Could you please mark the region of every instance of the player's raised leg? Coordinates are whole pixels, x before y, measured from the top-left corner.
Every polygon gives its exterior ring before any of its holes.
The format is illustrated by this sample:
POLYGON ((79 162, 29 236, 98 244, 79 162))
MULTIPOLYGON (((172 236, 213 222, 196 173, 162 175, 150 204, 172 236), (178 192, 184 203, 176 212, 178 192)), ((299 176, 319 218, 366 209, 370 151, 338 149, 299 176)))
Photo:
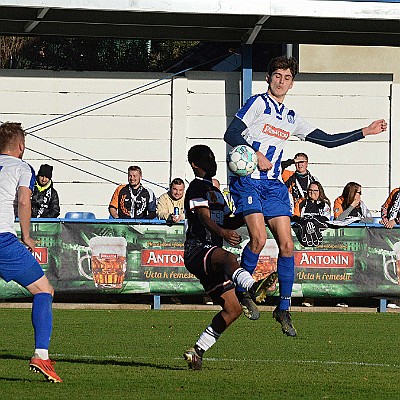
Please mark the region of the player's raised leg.
POLYGON ((294 246, 291 231, 290 218, 286 216, 279 216, 268 220, 268 225, 279 247, 279 254, 277 264, 278 277, 280 297, 279 304, 273 312, 273 317, 281 324, 283 333, 284 333, 288 336, 296 336, 296 330, 293 325, 290 312, 289 311, 293 285, 294 281, 294 246))
MULTIPOLYGON (((245 216, 244 220, 248 228, 250 240, 243 250, 241 258, 241 266, 252 275, 256 268, 260 254, 265 244, 267 237, 263 213, 254 213, 245 216)), ((244 314, 250 319, 254 320, 259 318, 259 311, 253 299, 244 289, 237 287, 236 289, 236 293, 243 308, 244 314)))
MULTIPOLYGON (((276 277, 276 272, 258 281, 255 281, 251 274, 244 268, 238 264, 237 255, 220 248, 217 248, 212 254, 212 265, 217 269, 222 269, 228 277, 232 279, 236 287, 236 292, 242 291, 238 293, 246 293, 250 302, 252 303, 252 308, 250 313, 245 304, 241 304, 245 315, 251 319, 258 319, 260 313, 255 303, 256 298, 267 292, 270 287, 275 283, 276 277)), ((240 302, 241 297, 238 298, 240 302)))

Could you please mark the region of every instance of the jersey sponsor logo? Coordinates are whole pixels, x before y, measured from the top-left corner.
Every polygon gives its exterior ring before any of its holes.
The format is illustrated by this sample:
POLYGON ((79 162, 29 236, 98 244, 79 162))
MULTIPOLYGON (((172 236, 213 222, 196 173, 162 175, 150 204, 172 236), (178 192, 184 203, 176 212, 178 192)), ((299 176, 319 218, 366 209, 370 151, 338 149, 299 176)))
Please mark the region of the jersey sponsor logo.
POLYGON ((289 138, 290 134, 290 133, 282 129, 278 128, 275 127, 269 124, 264 124, 262 131, 264 133, 269 135, 283 140, 287 140, 289 138))

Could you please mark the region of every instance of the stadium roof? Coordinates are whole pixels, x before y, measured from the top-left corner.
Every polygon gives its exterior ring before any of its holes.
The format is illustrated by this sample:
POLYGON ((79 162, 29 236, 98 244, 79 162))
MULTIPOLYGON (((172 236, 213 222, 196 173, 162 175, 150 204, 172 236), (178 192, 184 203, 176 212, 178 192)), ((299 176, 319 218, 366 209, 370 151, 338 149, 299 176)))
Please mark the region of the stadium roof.
POLYGON ((368 1, 305 0, 138 0, 114 0, 110 1, 88 0, 38 0, 12 1, 0 0, 0 35, 44 35, 160 39, 243 42, 252 43, 301 43, 400 46, 400 7, 399 0, 368 1))

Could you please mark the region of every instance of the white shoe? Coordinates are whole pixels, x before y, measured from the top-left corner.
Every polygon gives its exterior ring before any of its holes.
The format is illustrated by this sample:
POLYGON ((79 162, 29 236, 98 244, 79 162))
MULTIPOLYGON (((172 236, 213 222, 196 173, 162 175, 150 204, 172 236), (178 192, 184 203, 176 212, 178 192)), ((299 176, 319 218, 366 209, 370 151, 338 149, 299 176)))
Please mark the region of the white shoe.
POLYGON ((314 306, 310 303, 308 302, 304 302, 303 301, 302 306, 307 307, 312 307, 314 306))
POLYGON ((393 303, 389 303, 388 305, 387 303, 387 308, 394 309, 399 309, 400 307, 400 306, 396 305, 398 304, 393 303))
POLYGON ((336 307, 339 307, 346 308, 349 306, 345 303, 338 303, 337 305, 336 303, 336 307))

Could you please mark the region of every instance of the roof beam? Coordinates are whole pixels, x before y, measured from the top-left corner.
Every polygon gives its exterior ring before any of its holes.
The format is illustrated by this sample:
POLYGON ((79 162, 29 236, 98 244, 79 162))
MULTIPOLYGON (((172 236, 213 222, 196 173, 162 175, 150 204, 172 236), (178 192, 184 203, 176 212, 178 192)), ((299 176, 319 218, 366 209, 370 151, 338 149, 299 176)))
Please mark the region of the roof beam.
POLYGON ((30 21, 25 25, 24 30, 25 33, 30 33, 41 21, 50 9, 51 8, 43 8, 39 10, 37 14, 37 19, 34 21, 30 21))
POLYGON ((271 17, 269 16, 263 16, 256 24, 253 29, 249 30, 244 37, 242 41, 242 43, 247 44, 253 44, 253 43, 261 29, 262 29, 263 24, 271 17))

